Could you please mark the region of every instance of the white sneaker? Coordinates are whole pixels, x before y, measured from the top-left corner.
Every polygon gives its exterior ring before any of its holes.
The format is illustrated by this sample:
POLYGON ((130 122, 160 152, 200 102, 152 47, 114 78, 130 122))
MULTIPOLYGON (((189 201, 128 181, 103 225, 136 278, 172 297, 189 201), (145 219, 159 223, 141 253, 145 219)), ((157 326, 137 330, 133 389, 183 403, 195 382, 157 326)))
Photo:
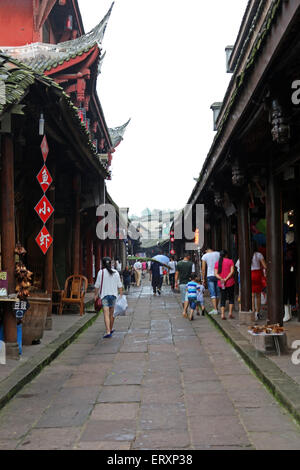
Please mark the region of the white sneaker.
POLYGON ((208 313, 211 315, 218 315, 219 314, 218 310, 213 309, 214 310, 212 310, 208 313))
POLYGON ((261 320, 261 314, 259 312, 255 312, 255 321, 261 320))
POLYGON ((285 305, 285 315, 283 319, 283 322, 287 322, 291 320, 292 319, 291 310, 291 306, 285 305))

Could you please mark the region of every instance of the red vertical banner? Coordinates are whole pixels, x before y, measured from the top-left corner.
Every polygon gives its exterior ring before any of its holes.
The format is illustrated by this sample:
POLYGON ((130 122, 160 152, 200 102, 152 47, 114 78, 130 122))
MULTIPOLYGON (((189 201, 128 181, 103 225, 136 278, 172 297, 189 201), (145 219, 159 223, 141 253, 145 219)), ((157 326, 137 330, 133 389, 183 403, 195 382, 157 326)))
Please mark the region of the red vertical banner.
MULTIPOLYGON (((53 215, 54 209, 45 194, 49 188, 53 180, 48 169, 44 163, 42 168, 36 177, 39 183, 44 194, 34 209, 37 214, 40 218, 44 224, 40 232, 36 238, 36 241, 43 253, 45 255, 53 242, 53 238, 47 229, 45 225, 48 219, 53 215)), ((46 136, 44 136, 40 147, 44 162, 45 164, 49 153, 49 148, 46 136)))

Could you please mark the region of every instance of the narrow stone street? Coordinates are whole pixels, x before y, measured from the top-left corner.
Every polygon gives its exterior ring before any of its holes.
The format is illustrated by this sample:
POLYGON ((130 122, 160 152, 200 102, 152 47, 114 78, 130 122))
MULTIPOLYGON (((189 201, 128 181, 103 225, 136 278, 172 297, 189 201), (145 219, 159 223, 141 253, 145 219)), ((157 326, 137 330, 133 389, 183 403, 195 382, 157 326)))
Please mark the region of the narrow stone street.
POLYGON ((116 319, 116 331, 111 339, 102 339, 104 328, 102 316, 29 384, 20 391, 0 412, 0 449, 96 449, 117 450, 160 449, 164 450, 217 449, 300 449, 300 430, 289 414, 285 412, 243 362, 238 355, 206 317, 198 317, 192 322, 182 318, 179 297, 171 293, 169 287, 164 287, 162 297, 153 297, 149 283, 145 281, 141 289, 134 288, 128 298, 129 306, 128 315, 116 319))

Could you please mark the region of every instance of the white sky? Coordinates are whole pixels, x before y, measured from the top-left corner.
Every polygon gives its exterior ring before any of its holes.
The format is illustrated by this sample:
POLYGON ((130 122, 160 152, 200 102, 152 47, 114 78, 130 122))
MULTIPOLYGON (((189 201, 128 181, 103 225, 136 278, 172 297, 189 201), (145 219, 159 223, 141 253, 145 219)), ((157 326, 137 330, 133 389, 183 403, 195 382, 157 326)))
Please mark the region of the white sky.
MULTIPOLYGON (((145 0, 116 0, 104 38, 103 49, 107 51, 98 83, 98 93, 104 112, 108 127, 116 127, 131 119, 123 140, 114 153, 112 166, 113 178, 107 185, 109 193, 120 207, 130 207, 130 214, 139 214, 144 208, 179 209, 185 205, 195 185, 193 178, 198 176, 214 137, 211 104, 216 101, 222 101, 230 78, 225 69, 225 46, 234 44, 248 0, 145 0)), ((90 31, 105 15, 111 4, 112 0, 78 0, 86 32, 90 31)))

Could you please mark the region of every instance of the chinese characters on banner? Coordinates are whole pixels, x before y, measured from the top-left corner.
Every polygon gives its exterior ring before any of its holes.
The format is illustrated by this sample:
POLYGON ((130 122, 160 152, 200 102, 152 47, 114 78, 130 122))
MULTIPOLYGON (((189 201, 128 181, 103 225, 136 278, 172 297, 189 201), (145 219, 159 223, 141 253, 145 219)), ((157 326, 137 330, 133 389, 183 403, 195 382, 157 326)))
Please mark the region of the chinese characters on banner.
POLYGON ((40 232, 36 238, 36 241, 45 256, 53 241, 52 237, 45 225, 48 219, 50 218, 54 211, 54 209, 47 197, 45 195, 46 192, 49 188, 53 180, 46 166, 46 162, 49 151, 47 140, 45 135, 41 144, 41 150, 43 158, 45 163, 41 170, 37 176, 37 179, 42 189, 44 194, 43 196, 34 209, 42 221, 44 225, 40 232))

